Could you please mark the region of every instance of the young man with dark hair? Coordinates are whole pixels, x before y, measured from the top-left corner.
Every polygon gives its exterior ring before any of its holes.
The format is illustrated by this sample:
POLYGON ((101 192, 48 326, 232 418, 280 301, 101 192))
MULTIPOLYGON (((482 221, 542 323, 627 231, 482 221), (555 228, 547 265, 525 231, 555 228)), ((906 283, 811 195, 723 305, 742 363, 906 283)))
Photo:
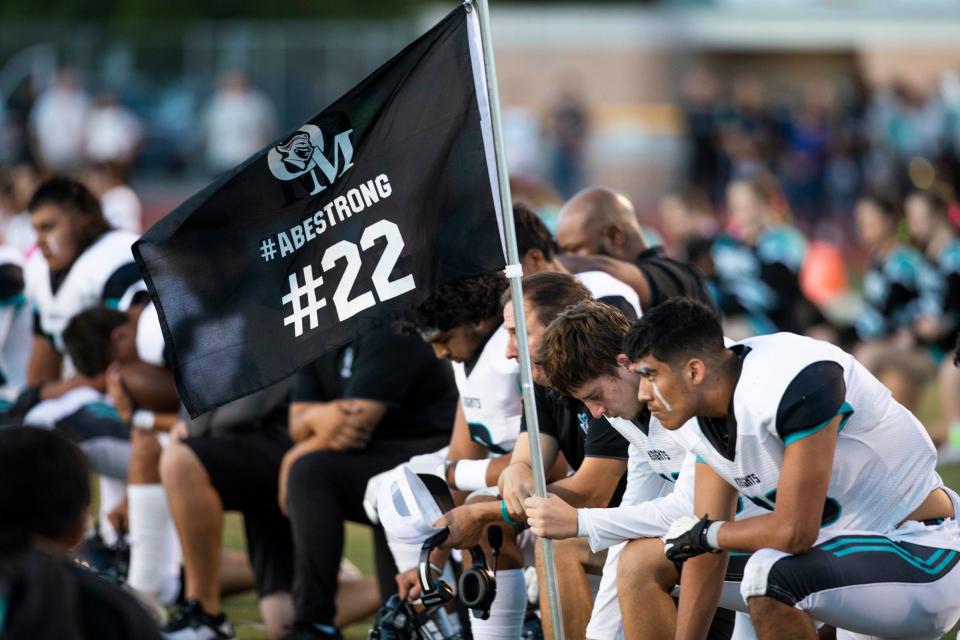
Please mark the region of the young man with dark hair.
POLYGON ((39 398, 55 397, 67 389, 55 383, 63 378, 63 355, 62 332, 70 318, 89 307, 103 305, 125 311, 132 303, 135 295, 145 289, 129 248, 137 238, 134 234, 110 228, 95 197, 81 184, 68 178, 54 177, 41 184, 30 200, 31 223, 36 231, 39 251, 30 256, 25 269, 26 295, 35 308, 35 334, 28 371, 28 385, 37 388, 39 398))
POLYGON ((939 638, 960 618, 960 607, 954 594, 960 585, 960 529, 957 524, 958 495, 945 487, 935 470, 936 452, 921 424, 854 357, 827 343, 787 333, 747 339, 727 348, 717 319, 708 308, 690 300, 674 300, 662 305, 637 322, 625 344, 630 369, 641 377, 638 396, 673 436, 697 457, 693 512, 675 521, 664 539, 666 558, 684 563, 676 638, 702 638, 707 618, 715 609, 728 552, 750 553, 741 590, 760 638, 817 638, 812 618, 852 632, 886 637, 939 638), (739 493, 769 513, 732 521, 739 493))
POLYGON ((0 613, 0 636, 14 640, 78 640, 85 638, 112 640, 159 640, 159 635, 147 611, 119 588, 66 560, 67 553, 83 538, 87 509, 90 503, 89 472, 82 451, 59 434, 31 428, 0 429, 0 486, 6 487, 0 494, 0 613))

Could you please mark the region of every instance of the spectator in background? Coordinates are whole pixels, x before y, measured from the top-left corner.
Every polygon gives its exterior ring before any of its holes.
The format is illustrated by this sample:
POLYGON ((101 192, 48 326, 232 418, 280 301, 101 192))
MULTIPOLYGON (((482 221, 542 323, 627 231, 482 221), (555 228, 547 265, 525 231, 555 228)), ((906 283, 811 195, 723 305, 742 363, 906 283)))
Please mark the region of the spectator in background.
POLYGON ((931 429, 931 436, 946 457, 960 461, 960 393, 960 371, 953 364, 955 337, 960 326, 960 241, 949 219, 949 209, 953 199, 944 194, 949 189, 944 184, 942 190, 915 191, 905 200, 905 213, 912 241, 925 255, 930 264, 938 271, 941 285, 940 295, 935 306, 923 309, 915 324, 915 333, 931 350, 940 362, 938 378, 940 407, 942 420, 939 425, 931 429))
POLYGON ((913 329, 925 305, 936 298, 936 290, 929 285, 936 284, 936 275, 919 252, 903 243, 898 235, 899 212, 894 200, 872 194, 862 196, 857 205, 857 226, 862 245, 870 252, 870 266, 864 277, 865 307, 857 317, 855 327, 861 341, 855 351, 855 357, 885 384, 899 402, 912 411, 918 404, 923 385, 933 375, 935 367, 929 352, 918 344, 913 329))
POLYGON ((42 180, 41 173, 35 165, 27 162, 21 162, 11 167, 4 177, 1 189, 4 193, 3 217, 1 222, 3 238, 3 244, 14 248, 24 255, 35 246, 36 234, 30 222, 30 214, 28 210, 28 204, 33 193, 42 180))
POLYGON ((806 240, 798 230, 792 226, 789 207, 776 179, 771 174, 760 174, 753 178, 736 180, 728 186, 727 197, 729 216, 729 232, 717 238, 712 251, 725 319, 725 333, 736 340, 751 335, 786 331, 803 334, 824 321, 818 309, 804 296, 799 284, 799 274, 806 254, 806 240))
POLYGON ((723 184, 722 186, 721 152, 719 148, 717 111, 720 97, 720 85, 715 75, 700 67, 693 70, 684 77, 681 88, 681 108, 685 122, 689 145, 686 178, 690 183, 701 187, 712 202, 717 203, 722 199, 723 184))
POLYGON ((785 128, 783 153, 781 157, 781 171, 784 188, 792 208, 803 222, 805 229, 811 229, 824 214, 824 177, 830 149, 830 143, 834 136, 835 96, 832 88, 827 82, 816 82, 804 87, 802 104, 790 117, 785 128))
POLYGON ((707 194, 699 186, 688 185, 670 191, 659 202, 660 225, 663 231, 666 250, 671 257, 683 261, 688 260, 688 244, 703 239, 711 239, 717 234, 718 224, 707 194))
POLYGON ((549 172, 554 187, 564 199, 569 198, 585 184, 584 156, 588 125, 587 113, 582 101, 573 91, 568 89, 562 92, 551 110, 549 124, 549 137, 552 148, 549 172))
POLYGON ((268 144, 276 134, 276 118, 274 108, 267 96, 252 86, 244 71, 234 70, 225 73, 220 77, 217 90, 202 116, 205 140, 207 166, 211 171, 218 173, 231 169, 268 144))
POLYGON ((86 183, 90 190, 99 198, 104 217, 113 228, 126 230, 139 235, 141 231, 141 223, 142 209, 140 200, 131 187, 125 183, 123 165, 116 162, 106 161, 94 164, 87 170, 86 183))
POLYGON ((88 160, 95 163, 111 163, 125 171, 131 167, 135 159, 137 150, 144 136, 143 126, 138 118, 128 109, 122 105, 115 94, 111 92, 103 92, 97 96, 89 116, 85 139, 85 152, 88 160))
POLYGON ((755 174, 771 165, 781 145, 779 127, 769 105, 765 86, 756 77, 744 76, 734 79, 730 103, 721 109, 718 116, 723 154, 723 174, 725 181, 755 174))
POLYGON ((49 169, 57 171, 67 171, 77 168, 84 160, 85 142, 90 113, 90 100, 81 87, 77 71, 70 69, 61 69, 53 85, 39 97, 30 116, 31 131, 39 162, 49 169))

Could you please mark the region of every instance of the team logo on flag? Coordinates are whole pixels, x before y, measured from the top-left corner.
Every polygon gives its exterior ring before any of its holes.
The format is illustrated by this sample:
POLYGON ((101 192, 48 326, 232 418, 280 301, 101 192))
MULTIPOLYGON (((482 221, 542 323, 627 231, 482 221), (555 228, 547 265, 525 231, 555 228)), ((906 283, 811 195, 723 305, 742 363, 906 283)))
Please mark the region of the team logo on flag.
POLYGON ((285 181, 297 179, 309 173, 313 182, 313 189, 309 195, 315 195, 325 189, 316 173, 318 168, 329 186, 353 165, 353 148, 351 138, 352 128, 333 135, 331 159, 324 154, 323 133, 319 127, 311 124, 304 124, 293 135, 271 149, 267 154, 267 162, 271 172, 276 178, 285 181), (343 161, 342 169, 340 165, 341 157, 343 161))

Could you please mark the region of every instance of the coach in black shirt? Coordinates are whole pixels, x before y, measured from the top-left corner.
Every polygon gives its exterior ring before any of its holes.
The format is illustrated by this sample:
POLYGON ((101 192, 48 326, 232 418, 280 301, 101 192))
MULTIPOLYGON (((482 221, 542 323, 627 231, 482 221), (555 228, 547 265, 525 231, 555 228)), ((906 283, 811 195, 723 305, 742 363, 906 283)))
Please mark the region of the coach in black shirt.
POLYGON ((680 296, 691 297, 715 309, 717 305, 709 293, 702 275, 695 267, 666 256, 660 247, 649 247, 644 238, 633 206, 625 196, 605 187, 590 187, 578 193, 566 203, 561 211, 557 237, 565 265, 576 272, 592 269, 605 271, 632 286, 639 295, 642 309, 649 310, 670 298, 680 296))
MULTIPOLYGON (((349 345, 323 356, 297 374, 290 414, 290 435, 297 444, 286 456, 281 470, 280 500, 292 523, 295 551, 294 586, 295 629, 288 638, 315 638, 338 637, 333 624, 338 569, 343 549, 343 524, 345 520, 369 524, 361 502, 370 477, 392 468, 415 455, 434 451, 448 444, 458 396, 450 363, 436 358, 431 349, 419 336, 399 336, 386 327, 368 332, 349 345)), ((395 570, 384 544, 377 544, 377 562, 383 598, 393 592, 395 570)))

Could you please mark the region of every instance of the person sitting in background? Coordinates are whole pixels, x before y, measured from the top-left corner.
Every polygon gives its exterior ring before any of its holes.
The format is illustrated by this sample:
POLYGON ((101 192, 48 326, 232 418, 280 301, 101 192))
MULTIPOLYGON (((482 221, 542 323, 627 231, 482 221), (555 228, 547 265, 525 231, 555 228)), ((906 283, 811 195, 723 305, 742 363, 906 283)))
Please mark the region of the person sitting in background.
POLYGON ((83 537, 90 498, 89 471, 83 453, 72 443, 56 432, 17 427, 0 431, 0 507, 0 613, 0 636, 8 640, 159 640, 160 636, 148 612, 121 589, 66 559, 70 551, 83 537))
MULTIPOLYGON (((344 521, 372 524, 363 506, 365 489, 370 478, 420 454, 436 451, 449 441, 456 408, 456 387, 450 365, 436 358, 418 335, 396 335, 389 325, 370 330, 350 343, 320 357, 297 374, 290 408, 289 433, 294 445, 284 456, 280 464, 277 503, 289 517, 293 536, 293 627, 286 640, 338 637, 336 612, 337 577, 344 546, 344 521)), ((375 532, 380 592, 384 600, 395 591, 395 568, 384 542, 384 531, 378 527, 375 532)), ((454 342, 443 348, 455 349, 454 342)))
POLYGON ((934 374, 935 365, 928 350, 919 343, 914 328, 923 308, 936 304, 939 284, 937 275, 918 251, 902 242, 898 235, 899 212, 894 202, 880 195, 862 195, 856 206, 857 228, 861 243, 870 253, 870 264, 863 281, 865 307, 857 317, 855 327, 860 341, 854 352, 855 357, 888 387, 896 400, 912 411, 917 408, 924 383, 934 374))
POLYGON ((940 449, 943 458, 960 461, 960 393, 960 371, 952 365, 955 337, 960 326, 960 240, 949 218, 950 199, 936 191, 916 191, 908 196, 905 202, 906 219, 913 243, 924 252, 927 260, 939 273, 941 289, 936 305, 923 309, 914 324, 914 329, 919 338, 930 347, 935 357, 940 361, 938 377, 941 423, 930 430, 932 439, 940 449))
POLYGON ((137 236, 128 232, 111 228, 93 194, 80 183, 68 178, 54 177, 40 185, 30 201, 31 222, 36 232, 40 251, 29 258, 25 270, 26 296, 35 309, 35 330, 27 372, 28 406, 42 399, 57 397, 85 381, 71 379, 72 367, 64 361, 62 331, 73 316, 88 308, 101 305, 126 311, 145 288, 130 249, 137 236))
POLYGON ((786 331, 802 334, 825 322, 819 310, 807 299, 799 285, 799 274, 805 258, 806 241, 800 232, 791 225, 786 200, 775 178, 768 174, 760 174, 751 179, 741 179, 731 182, 727 189, 729 232, 721 235, 714 241, 712 253, 720 294, 720 306, 725 315, 725 333, 735 339, 754 335, 786 331))

